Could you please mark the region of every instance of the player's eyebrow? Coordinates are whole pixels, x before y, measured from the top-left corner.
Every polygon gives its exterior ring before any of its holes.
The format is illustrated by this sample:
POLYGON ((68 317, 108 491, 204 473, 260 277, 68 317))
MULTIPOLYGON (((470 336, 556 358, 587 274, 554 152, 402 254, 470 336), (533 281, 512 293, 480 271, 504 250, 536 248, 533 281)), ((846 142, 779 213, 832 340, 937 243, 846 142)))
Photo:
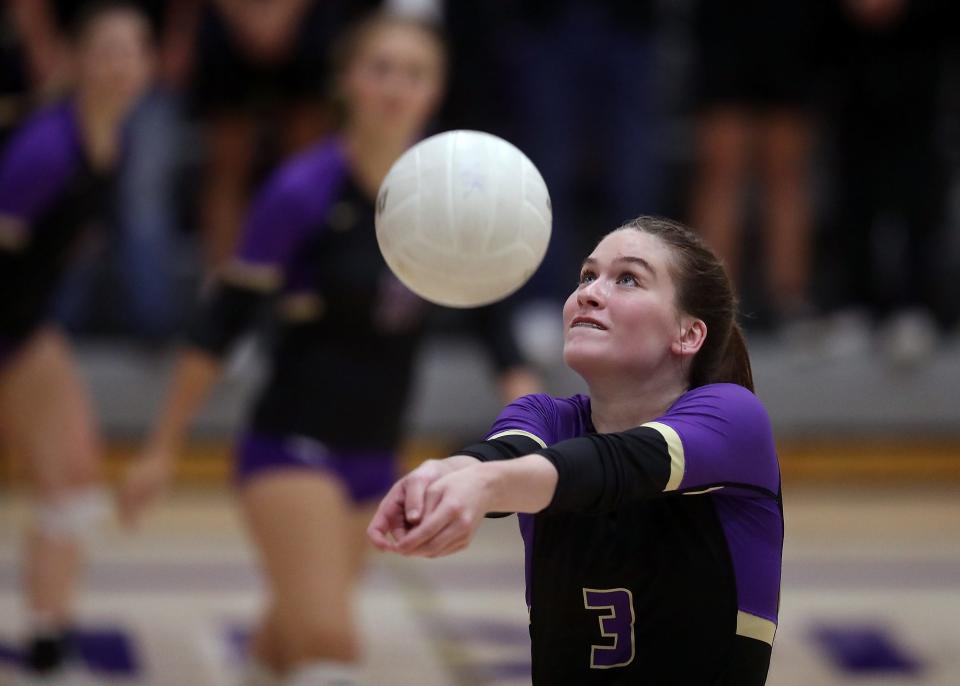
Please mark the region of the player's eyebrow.
MULTIPOLYGON (((634 256, 627 255, 623 256, 619 256, 613 260, 614 263, 621 262, 625 262, 637 265, 649 272, 650 275, 655 278, 657 274, 655 269, 645 259, 634 256)), ((583 261, 583 266, 595 266, 597 262, 596 258, 588 257, 583 261)))

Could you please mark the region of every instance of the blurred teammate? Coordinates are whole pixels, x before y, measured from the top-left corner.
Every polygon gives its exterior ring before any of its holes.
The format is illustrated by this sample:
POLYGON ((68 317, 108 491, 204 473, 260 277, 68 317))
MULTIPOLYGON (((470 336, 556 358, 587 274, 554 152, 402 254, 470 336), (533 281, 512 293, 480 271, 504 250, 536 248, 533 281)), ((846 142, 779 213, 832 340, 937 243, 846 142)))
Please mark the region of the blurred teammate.
MULTIPOLYGON (((70 266, 58 301, 56 317, 69 331, 125 333, 155 344, 169 338, 182 318, 177 286, 177 251, 179 240, 175 179, 182 166, 182 127, 177 92, 189 69, 191 44, 199 0, 126 0, 123 4, 138 8, 149 21, 153 38, 156 75, 125 122, 123 159, 109 210, 109 235, 70 266), (106 277, 117 284, 108 307, 102 303, 100 283, 106 277)), ((104 2, 100 0, 10 0, 0 12, 0 26, 5 14, 11 30, 9 45, 0 48, 0 55, 8 55, 7 62, 0 67, 0 91, 17 76, 20 86, 13 102, 46 103, 69 87, 72 56, 65 46, 77 20, 104 2)), ((5 113, 11 109, 8 101, 0 109, 5 113)))
POLYGON ((142 14, 118 3, 102 3, 80 18, 74 43, 75 89, 71 97, 33 116, 11 140, 0 161, 0 361, 0 429, 9 452, 24 461, 35 504, 34 516, 27 535, 25 573, 29 627, 32 634, 25 664, 32 673, 53 675, 64 669, 75 582, 83 560, 83 540, 94 528, 105 507, 100 488, 99 448, 87 393, 63 336, 47 319, 50 301, 82 230, 102 211, 121 150, 121 128, 126 114, 146 83, 150 69, 149 30, 142 14))
POLYGON ((668 220, 642 217, 603 238, 582 266, 579 286, 564 304, 565 361, 586 380, 591 394, 563 398, 531 394, 507 406, 486 440, 442 461, 429 461, 399 482, 384 499, 368 531, 379 548, 432 558, 465 548, 485 513, 518 512, 526 550, 527 600, 530 611, 534 684, 715 684, 753 686, 765 683, 778 612, 783 526, 778 464, 768 415, 752 391, 751 362, 735 317, 736 305, 730 282, 717 258, 687 229, 668 220))
MULTIPOLYGON (((293 159, 274 176, 252 206, 237 253, 221 273, 206 300, 203 315, 175 372, 172 390, 140 460, 126 481, 124 504, 131 519, 166 484, 190 420, 218 376, 224 352, 251 321, 258 304, 274 293, 279 330, 272 357, 274 367, 236 451, 236 473, 242 507, 269 581, 270 601, 255 638, 249 683, 273 683, 278 674, 296 685, 352 684, 359 648, 352 616, 352 590, 361 569, 366 542, 363 532, 377 498, 388 490, 395 476, 394 462, 414 361, 428 308, 388 273, 375 240, 373 199, 390 165, 421 133, 442 97, 445 51, 435 32, 415 21, 376 15, 347 36, 341 60, 339 88, 347 119, 342 135, 293 159)), ((505 326, 492 323, 485 330, 501 372, 505 394, 515 397, 529 383, 505 326)))

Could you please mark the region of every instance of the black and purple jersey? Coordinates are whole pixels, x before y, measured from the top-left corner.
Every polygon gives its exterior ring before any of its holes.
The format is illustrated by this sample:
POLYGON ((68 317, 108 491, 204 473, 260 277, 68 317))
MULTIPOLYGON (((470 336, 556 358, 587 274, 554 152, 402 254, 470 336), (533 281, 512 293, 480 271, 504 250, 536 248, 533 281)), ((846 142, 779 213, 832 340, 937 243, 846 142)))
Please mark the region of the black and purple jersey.
POLYGON ((0 160, 0 293, 0 338, 12 345, 24 339, 46 316, 51 300, 77 239, 92 219, 102 215, 109 197, 112 174, 94 170, 85 156, 74 103, 68 100, 40 112, 27 121, 8 143, 0 160))
POLYGON ((520 399, 503 410, 486 441, 463 451, 482 460, 507 459, 538 452, 557 467, 559 478, 552 504, 536 515, 518 515, 526 551, 527 601, 530 610, 534 684, 616 684, 753 686, 765 683, 778 614, 783 532, 779 469, 769 418, 756 395, 736 384, 712 384, 685 392, 662 417, 625 432, 600 434, 592 426, 590 398, 581 394, 566 399, 534 394, 520 399))
MULTIPOLYGON (((272 373, 254 408, 250 429, 258 435, 308 437, 339 454, 392 451, 398 443, 417 354, 431 306, 408 290, 393 276, 383 259, 376 240, 373 201, 355 183, 341 141, 335 140, 318 145, 291 160, 274 175, 251 207, 238 250, 214 288, 192 332, 192 343, 218 356, 254 318, 253 311, 266 294, 273 294, 277 328, 272 353, 272 373)), ((474 318, 497 366, 502 369, 518 364, 521 359, 505 322, 494 322, 489 309, 480 311, 474 318)))

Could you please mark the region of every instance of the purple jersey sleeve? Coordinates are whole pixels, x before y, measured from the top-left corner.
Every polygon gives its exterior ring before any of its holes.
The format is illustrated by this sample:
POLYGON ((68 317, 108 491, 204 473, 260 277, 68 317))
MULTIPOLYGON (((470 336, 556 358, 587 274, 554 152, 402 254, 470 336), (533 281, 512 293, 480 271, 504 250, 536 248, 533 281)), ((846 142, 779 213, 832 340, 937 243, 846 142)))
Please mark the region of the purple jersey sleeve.
POLYGON ((671 462, 671 482, 667 489, 686 491, 723 485, 736 485, 757 488, 776 494, 779 489, 779 470, 770 420, 760 400, 746 388, 733 384, 712 384, 687 392, 660 418, 644 425, 660 432, 669 447, 671 462))
POLYGON ((550 460, 558 470, 558 484, 550 510, 558 511, 600 512, 613 510, 632 501, 678 491, 689 493, 720 489, 775 498, 779 492, 779 471, 769 419, 760 401, 747 389, 731 384, 714 384, 694 389, 682 395, 663 416, 635 428, 620 432, 587 434, 561 441, 537 452, 550 460))
POLYGON ((81 149, 73 109, 69 103, 63 103, 34 116, 9 142, 0 160, 0 231, 8 243, 26 239, 30 224, 52 205, 81 160, 81 149))
POLYGON ((327 212, 338 191, 347 171, 346 162, 339 142, 335 141, 317 146, 296 158, 279 170, 255 199, 245 222, 238 250, 225 271, 225 279, 234 284, 261 290, 274 290, 282 285, 285 273, 298 246, 322 225, 327 212))
POLYGON ((485 439, 489 441, 508 436, 524 436, 532 440, 541 447, 546 447, 555 442, 557 410, 552 397, 542 394, 534 394, 521 397, 512 402, 502 410, 485 439))

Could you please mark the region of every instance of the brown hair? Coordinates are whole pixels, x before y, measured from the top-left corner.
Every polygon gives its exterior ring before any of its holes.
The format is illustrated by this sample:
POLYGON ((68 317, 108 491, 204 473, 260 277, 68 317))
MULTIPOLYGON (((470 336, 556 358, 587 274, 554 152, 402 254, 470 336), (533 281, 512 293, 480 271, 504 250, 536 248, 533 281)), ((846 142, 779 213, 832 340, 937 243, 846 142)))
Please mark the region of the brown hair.
POLYGON ((639 216, 616 230, 637 230, 657 237, 669 247, 673 258, 672 273, 677 289, 677 306, 679 310, 703 321, 708 329, 706 339, 693 360, 690 369, 690 387, 694 388, 713 383, 734 383, 754 391, 751 365, 744 335, 737 320, 738 302, 730 279, 721 261, 696 233, 679 222, 655 216, 639 216))
POLYGON ((351 24, 335 41, 330 52, 331 71, 335 81, 345 72, 367 39, 379 29, 387 27, 409 27, 420 31, 434 40, 440 50, 445 70, 448 50, 446 36, 438 23, 408 15, 380 10, 369 14, 351 24))
POLYGON ((124 13, 133 15, 143 22, 148 38, 152 43, 155 39, 154 28, 141 7, 131 0, 96 0, 84 5, 66 28, 69 37, 75 43, 80 43, 85 38, 91 27, 104 17, 116 13, 124 13))
POLYGON ((439 50, 442 61, 441 65, 445 79, 448 57, 448 44, 444 33, 437 23, 411 16, 380 10, 368 14, 348 26, 335 40, 330 52, 330 69, 326 86, 327 97, 333 108, 334 119, 337 126, 342 126, 347 120, 347 104, 345 96, 341 89, 341 79, 348 69, 367 40, 381 28, 397 26, 415 28, 434 40, 439 50))

